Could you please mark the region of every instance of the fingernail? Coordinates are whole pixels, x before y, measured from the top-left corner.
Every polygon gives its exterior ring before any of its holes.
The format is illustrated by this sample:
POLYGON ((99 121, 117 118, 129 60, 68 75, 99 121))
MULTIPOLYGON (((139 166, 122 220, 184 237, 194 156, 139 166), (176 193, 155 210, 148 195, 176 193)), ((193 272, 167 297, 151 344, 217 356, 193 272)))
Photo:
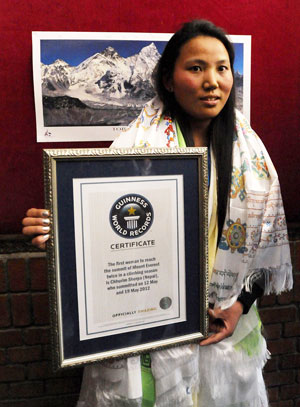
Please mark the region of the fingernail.
POLYGON ((49 211, 46 210, 42 212, 42 216, 45 217, 49 217, 49 211))
POLYGON ((49 232, 50 228, 49 226, 46 226, 42 228, 44 232, 49 232))
POLYGON ((50 219, 46 218, 48 219, 43 219, 43 224, 45 225, 49 225, 50 223, 50 219))
POLYGON ((49 238, 49 234, 43 236, 43 241, 45 241, 49 238))

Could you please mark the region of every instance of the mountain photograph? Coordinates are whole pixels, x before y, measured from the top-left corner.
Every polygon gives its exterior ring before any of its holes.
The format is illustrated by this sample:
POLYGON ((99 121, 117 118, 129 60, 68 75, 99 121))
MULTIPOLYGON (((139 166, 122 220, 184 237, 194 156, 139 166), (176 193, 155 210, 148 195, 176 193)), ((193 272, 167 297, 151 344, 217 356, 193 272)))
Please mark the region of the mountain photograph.
MULTIPOLYGON (((155 95, 152 77, 152 73, 159 59, 166 42, 162 41, 155 42, 135 41, 135 52, 131 56, 130 47, 131 41, 113 41, 114 46, 108 45, 108 41, 97 41, 100 52, 94 52, 96 48, 91 48, 90 55, 85 55, 90 51, 87 46, 83 59, 79 62, 81 52, 78 46, 77 61, 74 57, 77 48, 72 47, 72 58, 66 46, 60 48, 60 41, 56 39, 56 47, 53 41, 43 40, 41 44, 41 75, 43 118, 45 127, 73 126, 126 126, 137 117, 143 105, 155 95), (48 53, 54 62, 50 62, 50 58, 42 57, 48 53), (124 52, 124 42, 128 43, 126 52, 124 52), (123 43, 121 48, 118 43, 123 43)), ((243 96, 243 75, 238 72, 235 72, 237 92, 237 107, 242 110, 243 96)), ((78 41, 81 46, 83 41, 78 41)))
POLYGON ((121 57, 115 49, 109 46, 102 51, 89 57, 76 66, 72 66, 59 58, 50 64, 41 63, 41 68, 43 107, 44 126, 126 126, 137 116, 143 105, 155 95, 151 75, 159 59, 160 55, 155 44, 151 44, 141 48, 140 53, 127 57, 121 57))

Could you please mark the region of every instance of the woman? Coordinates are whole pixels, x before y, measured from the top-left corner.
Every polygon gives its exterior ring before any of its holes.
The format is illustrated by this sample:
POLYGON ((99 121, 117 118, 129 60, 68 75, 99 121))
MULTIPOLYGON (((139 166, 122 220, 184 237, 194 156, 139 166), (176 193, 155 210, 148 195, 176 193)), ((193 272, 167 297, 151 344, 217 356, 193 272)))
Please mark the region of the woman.
MULTIPOLYGON (((292 276, 288 242, 277 174, 263 145, 242 115, 234 109, 235 99, 233 70, 234 50, 223 31, 207 21, 196 20, 186 24, 171 38, 159 62, 155 75, 158 96, 147 104, 135 122, 113 142, 112 147, 144 147, 207 146, 210 150, 209 224, 210 308, 209 312, 211 335, 200 344, 180 347, 151 354, 152 372, 155 383, 155 406, 264 407, 269 405, 262 377, 262 369, 268 356, 265 341, 261 334, 261 324, 253 302, 263 293, 278 292, 292 288, 292 276)), ((149 387, 150 376, 146 374, 138 356, 125 360, 86 367, 78 407, 154 405, 154 393, 149 387)), ((23 221, 25 234, 36 234, 33 243, 43 248, 48 237, 49 223, 46 210, 30 209, 23 221)))

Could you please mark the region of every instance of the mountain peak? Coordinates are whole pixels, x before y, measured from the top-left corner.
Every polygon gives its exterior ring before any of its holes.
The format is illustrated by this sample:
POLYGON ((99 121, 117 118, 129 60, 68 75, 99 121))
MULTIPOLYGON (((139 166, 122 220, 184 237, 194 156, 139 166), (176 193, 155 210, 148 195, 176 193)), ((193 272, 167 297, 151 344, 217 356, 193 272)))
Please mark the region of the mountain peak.
POLYGON ((160 57, 160 55, 155 44, 152 41, 152 43, 142 48, 138 55, 140 56, 144 56, 149 57, 150 55, 153 59, 153 57, 158 58, 160 57))
POLYGON ((102 51, 100 55, 107 57, 117 59, 115 58, 120 58, 120 56, 114 48, 110 46, 107 47, 107 48, 102 51))
POLYGON ((59 59, 55 60, 51 65, 62 66, 69 66, 69 64, 63 60, 59 59))

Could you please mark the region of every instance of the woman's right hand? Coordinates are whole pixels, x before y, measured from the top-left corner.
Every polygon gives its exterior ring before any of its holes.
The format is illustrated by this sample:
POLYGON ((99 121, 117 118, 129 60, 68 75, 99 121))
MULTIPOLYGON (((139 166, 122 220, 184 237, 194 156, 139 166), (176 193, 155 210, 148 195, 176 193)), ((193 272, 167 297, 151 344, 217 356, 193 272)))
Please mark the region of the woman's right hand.
POLYGON ((32 240, 32 244, 40 248, 41 249, 45 249, 45 242, 49 239, 50 223, 49 215, 49 211, 45 209, 41 209, 31 208, 26 213, 26 217, 22 221, 23 228, 22 231, 24 235, 36 235, 32 240))

